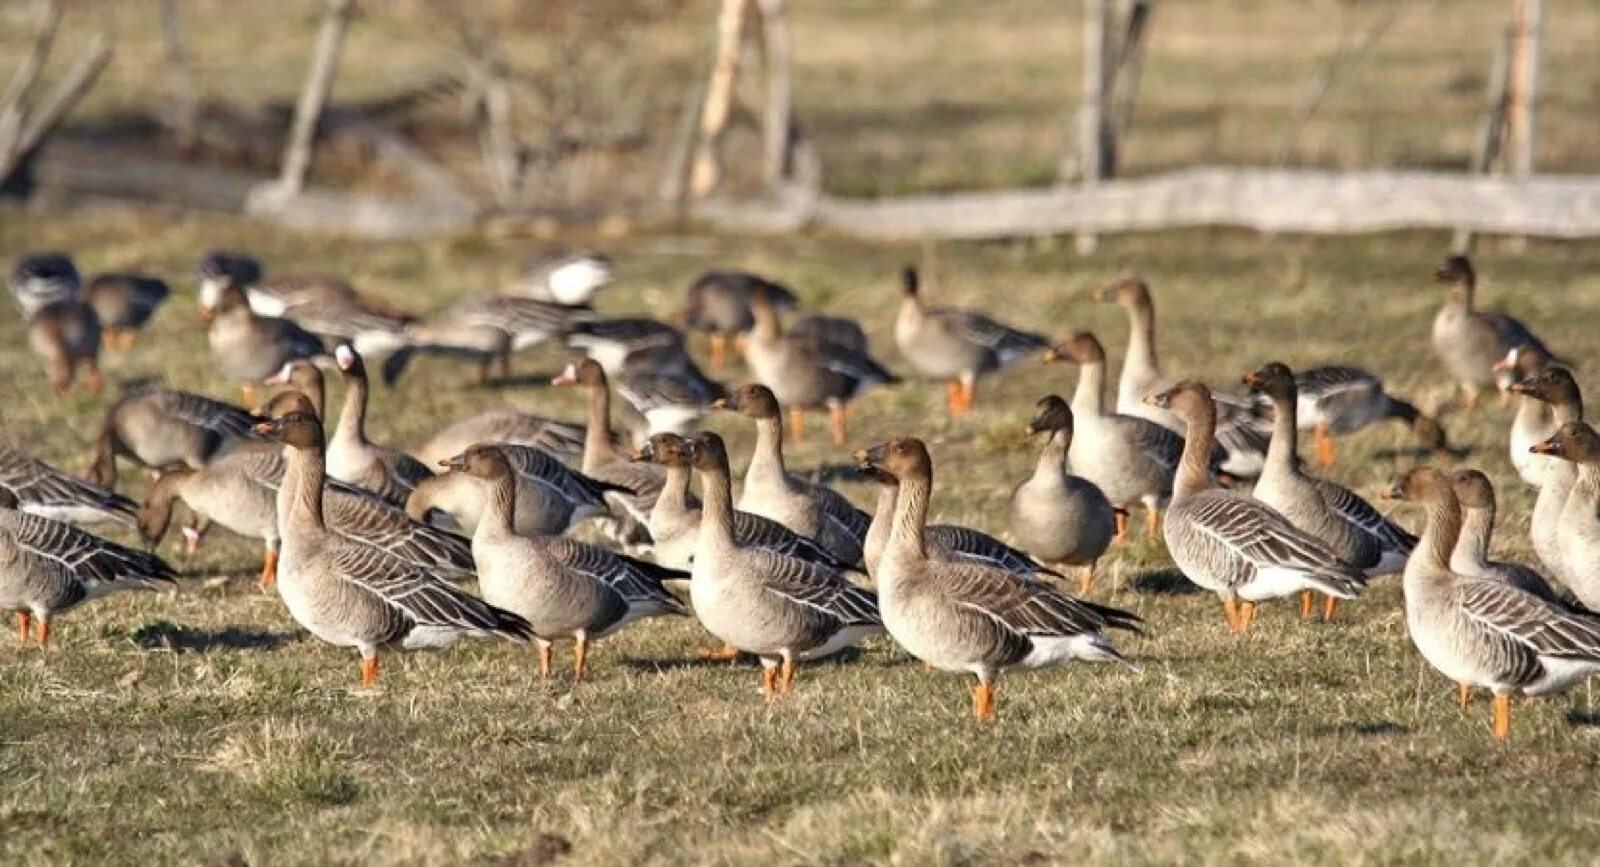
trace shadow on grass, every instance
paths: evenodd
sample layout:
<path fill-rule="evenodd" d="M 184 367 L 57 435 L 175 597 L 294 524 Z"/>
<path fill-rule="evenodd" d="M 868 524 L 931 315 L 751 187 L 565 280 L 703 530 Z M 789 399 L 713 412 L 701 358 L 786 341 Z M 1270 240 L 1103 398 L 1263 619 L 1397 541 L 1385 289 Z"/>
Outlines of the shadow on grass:
<path fill-rule="evenodd" d="M 297 640 L 293 634 L 229 626 L 219 630 L 197 630 L 163 621 L 141 627 L 131 635 L 133 641 L 142 647 L 183 653 L 190 652 L 206 652 L 218 649 L 241 649 L 270 650 Z"/>
<path fill-rule="evenodd" d="M 1334 727 L 1333 731 L 1338 733 L 1365 736 L 1380 736 L 1408 734 L 1412 731 L 1411 727 L 1392 720 L 1372 720 L 1359 722 L 1344 723 Z"/>
<path fill-rule="evenodd" d="M 1565 715 L 1566 720 L 1570 725 L 1581 728 L 1600 727 L 1600 708 L 1569 708 Z"/>
<path fill-rule="evenodd" d="M 634 657 L 621 661 L 621 665 L 636 671 L 651 672 L 679 670 L 699 670 L 725 668 L 758 668 L 758 657 L 741 652 L 735 661 L 688 656 L 684 657 Z M 862 652 L 857 648 L 848 648 L 824 659 L 802 661 L 801 665 L 809 667 L 855 664 L 861 660 Z"/>
<path fill-rule="evenodd" d="M 534 372 L 514 374 L 508 377 L 494 377 L 486 385 L 473 387 L 483 390 L 492 391 L 500 391 L 512 389 L 540 389 L 552 387 L 552 379 L 559 375 L 563 371 L 556 370 L 545 372 Z"/>
<path fill-rule="evenodd" d="M 1125 589 L 1134 593 L 1161 596 L 1184 596 L 1202 593 L 1202 589 L 1190 581 L 1178 569 L 1156 569 L 1145 571 L 1136 575 L 1130 580 L 1126 581 Z"/>

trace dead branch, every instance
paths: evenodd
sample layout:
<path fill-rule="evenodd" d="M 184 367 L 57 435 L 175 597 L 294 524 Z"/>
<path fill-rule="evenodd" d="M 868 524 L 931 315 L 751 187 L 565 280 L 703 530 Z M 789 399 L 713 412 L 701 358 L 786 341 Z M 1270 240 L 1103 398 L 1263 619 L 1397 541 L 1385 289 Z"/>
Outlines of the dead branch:
<path fill-rule="evenodd" d="M 327 0 L 327 6 L 308 76 L 297 106 L 292 127 L 286 143 L 279 183 L 279 195 L 292 196 L 302 191 L 311 162 L 314 139 L 318 122 L 332 89 L 342 51 L 343 42 L 352 11 L 352 0 Z"/>
<path fill-rule="evenodd" d="M 1297 145 L 1301 135 L 1327 95 L 1345 72 L 1354 67 L 1389 31 L 1410 6 L 1410 0 L 1395 0 L 1384 15 L 1356 43 L 1343 43 L 1308 82 L 1289 127 L 1274 158 L 1274 167 L 1285 165 Z"/>
<path fill-rule="evenodd" d="M 112 58 L 112 43 L 104 33 L 93 37 L 85 53 L 47 95 L 35 105 L 24 105 L 35 88 L 53 47 L 60 13 L 58 5 L 51 0 L 40 5 L 40 25 L 29 52 L 8 85 L 0 111 L 0 188 L 8 185 L 12 175 L 36 150 L 67 114 L 87 93 Z"/>

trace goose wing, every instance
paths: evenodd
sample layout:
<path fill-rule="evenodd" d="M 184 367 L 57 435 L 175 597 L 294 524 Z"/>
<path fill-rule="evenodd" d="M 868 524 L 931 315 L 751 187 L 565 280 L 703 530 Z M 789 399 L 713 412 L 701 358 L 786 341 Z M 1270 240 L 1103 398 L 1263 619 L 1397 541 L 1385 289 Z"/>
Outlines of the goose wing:
<path fill-rule="evenodd" d="M 688 609 L 662 585 L 662 578 L 688 579 L 688 573 L 667 569 L 617 554 L 612 551 L 565 537 L 553 537 L 545 540 L 548 550 L 566 566 L 610 587 L 629 603 L 656 602 L 677 613 L 686 614 Z"/>
<path fill-rule="evenodd" d="M 1333 588 L 1353 596 L 1365 586 L 1365 578 L 1360 571 L 1344 563 L 1320 541 L 1295 527 L 1283 516 L 1258 502 L 1222 491 L 1212 490 L 1195 495 L 1185 515 L 1185 523 L 1192 532 L 1192 537 L 1210 550 L 1200 552 L 1220 571 L 1217 577 L 1236 587 L 1250 582 L 1263 569 L 1287 569 L 1323 579 Z"/>
<path fill-rule="evenodd" d="M 876 595 L 849 582 L 838 571 L 819 564 L 760 549 L 743 549 L 750 561 L 751 571 L 759 580 L 763 589 L 788 601 L 836 620 L 842 626 L 882 624 Z"/>
<path fill-rule="evenodd" d="M 77 580 L 91 596 L 102 590 L 138 586 L 152 589 L 175 586 L 175 570 L 159 556 L 130 548 L 99 537 L 65 523 L 22 512 L 12 512 L 4 526 L 19 546 L 39 558 L 54 563 Z"/>
<path fill-rule="evenodd" d="M 503 443 L 497 445 L 519 477 L 528 483 L 536 485 L 567 501 L 603 507 L 606 490 L 616 490 L 619 486 L 599 481 L 570 468 L 554 457 L 536 447 Z"/>
<path fill-rule="evenodd" d="M 1059 591 L 1049 584 L 1027 580 L 1013 573 L 976 565 L 948 563 L 939 565 L 937 578 L 940 591 L 957 606 L 980 614 L 1011 632 L 1025 636 L 1068 636 L 1100 633 L 1111 627 L 1137 631 L 1141 619 L 1131 613 L 1103 606 L 1090 606 Z"/>
<path fill-rule="evenodd" d="M 131 499 L 84 480 L 72 476 L 42 461 L 35 459 L 7 446 L 0 445 L 0 486 L 11 490 L 25 510 L 86 509 L 122 523 L 132 525 L 137 506 Z"/>
<path fill-rule="evenodd" d="M 856 382 L 897 383 L 900 379 L 868 354 L 855 351 L 845 346 L 823 340 L 806 339 L 801 341 L 816 365 L 837 375 Z"/>
<path fill-rule="evenodd" d="M 1183 436 L 1159 424 L 1139 417 L 1120 415 L 1110 417 L 1123 431 L 1133 445 L 1149 459 L 1170 472 L 1175 472 L 1181 459 L 1184 443 Z"/>
<path fill-rule="evenodd" d="M 1490 633 L 1507 638 L 1545 657 L 1600 662 L 1600 617 L 1572 611 L 1504 583 L 1490 580 L 1471 580 L 1462 583 L 1461 597 L 1464 611 L 1472 622 Z"/>
<path fill-rule="evenodd" d="M 413 520 L 402 511 L 388 504 L 369 492 L 328 479 L 324 505 L 329 531 L 359 546 L 373 547 L 415 566 L 445 571 L 454 576 L 473 572 L 474 566 L 469 540 L 426 523 Z"/>
<path fill-rule="evenodd" d="M 1061 577 L 1059 573 L 1040 563 L 1027 554 L 982 531 L 967 527 L 954 525 L 931 525 L 926 528 L 928 539 L 935 544 L 964 558 L 1008 572 L 1024 576 L 1030 576 L 1041 573 Z"/>
<path fill-rule="evenodd" d="M 1005 364 L 1032 353 L 1044 351 L 1050 347 L 1050 341 L 1042 335 L 1013 328 L 977 311 L 952 308 L 943 308 L 936 313 L 952 332 L 967 342 L 982 346 L 990 350 L 1000 364 Z"/>
<path fill-rule="evenodd" d="M 1415 548 L 1417 538 L 1388 519 L 1367 501 L 1349 489 L 1325 479 L 1317 479 L 1317 488 L 1327 506 L 1341 519 L 1376 539 L 1383 551 L 1407 555 Z"/>
<path fill-rule="evenodd" d="M 518 616 L 495 607 L 439 579 L 414 563 L 391 556 L 383 551 L 363 545 L 345 543 L 329 547 L 328 552 L 337 576 L 370 592 L 420 626 L 447 627 L 470 633 L 491 634 L 524 641 L 533 634 L 530 625 Z"/>

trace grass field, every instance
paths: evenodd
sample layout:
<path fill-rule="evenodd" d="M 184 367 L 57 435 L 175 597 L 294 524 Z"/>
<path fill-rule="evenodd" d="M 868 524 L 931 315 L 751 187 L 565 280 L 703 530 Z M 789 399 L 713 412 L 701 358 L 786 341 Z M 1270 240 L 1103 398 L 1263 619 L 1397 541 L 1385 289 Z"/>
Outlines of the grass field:
<path fill-rule="evenodd" d="M 1406 636 L 1397 581 L 1382 582 L 1331 625 L 1298 623 L 1287 605 L 1270 606 L 1246 638 L 1227 636 L 1214 597 L 1190 592 L 1155 545 L 1142 541 L 1111 556 L 1095 596 L 1148 618 L 1149 637 L 1125 643 L 1143 670 L 1078 666 L 1005 679 L 998 725 L 974 726 L 965 679 L 928 673 L 884 640 L 846 662 L 805 667 L 789 700 L 764 705 L 756 671 L 690 661 L 705 638 L 690 621 L 646 623 L 600 645 L 588 681 L 539 683 L 531 649 L 477 642 L 444 654 L 391 657 L 378 694 L 356 694 L 357 658 L 301 634 L 276 599 L 255 590 L 256 546 L 216 533 L 192 560 L 165 546 L 186 577 L 178 597 L 122 596 L 69 615 L 48 654 L 0 641 L 0 862 L 547 863 L 569 850 L 572 863 L 826 863 L 1588 861 L 1596 850 L 1600 716 L 1586 693 L 1517 705 L 1510 744 L 1491 742 L 1487 702 L 1457 711 L 1451 684 L 1424 666 Z M 1425 337 L 1442 293 L 1425 278 L 1443 243 L 1435 237 L 1310 240 L 1199 233 L 1110 240 L 1092 261 L 1049 246 L 872 247 L 822 238 L 761 240 L 645 235 L 609 241 L 623 271 L 604 311 L 670 313 L 688 277 L 711 265 L 745 265 L 788 278 L 810 306 L 864 317 L 882 358 L 899 367 L 888 332 L 898 264 L 926 261 L 938 299 L 983 304 L 1059 336 L 1091 327 L 1118 357 L 1126 334 L 1119 311 L 1088 300 L 1090 286 L 1135 269 L 1156 289 L 1165 365 L 1225 385 L 1263 361 L 1354 361 L 1384 373 L 1393 388 L 1431 409 L 1449 397 Z M 126 210 L 44 216 L 12 212 L 0 221 L 0 259 L 38 248 L 72 248 L 86 270 L 140 265 L 176 279 L 180 292 L 134 351 L 107 359 L 112 380 L 157 375 L 174 385 L 232 397 L 231 385 L 211 376 L 189 274 L 200 251 L 215 244 L 249 247 L 275 266 L 346 272 L 362 289 L 421 310 L 498 284 L 532 241 L 488 236 L 385 246 L 288 235 L 245 223 Z M 944 421 L 941 389 L 918 384 L 869 396 L 855 418 L 855 444 L 910 432 L 929 438 L 937 464 L 935 517 L 1000 532 L 1009 490 L 1033 464 L 1022 426 L 1036 396 L 1072 388 L 1072 370 L 1026 365 L 984 385 L 976 413 L 958 425 Z M 1600 352 L 1600 249 L 1539 244 L 1520 254 L 1490 246 L 1479 257 L 1486 301 L 1513 308 L 1571 358 Z M 453 417 L 500 402 L 576 418 L 578 398 L 536 384 L 563 359 L 552 352 L 518 359 L 519 386 L 479 390 L 466 367 L 423 363 L 374 404 L 376 435 L 411 446 Z M 11 315 L 0 317 L 2 433 L 40 456 L 82 471 L 106 398 L 52 399 Z M 1530 494 L 1517 485 L 1504 451 L 1505 414 L 1492 407 L 1443 415 L 1449 433 L 1502 488 L 1502 550 L 1526 559 Z M 1343 442 L 1337 478 L 1373 496 L 1416 458 L 1399 428 L 1372 430 Z M 809 469 L 846 460 L 818 436 L 790 452 L 792 465 Z M 739 463 L 752 439 L 741 419 L 719 418 Z M 137 496 L 146 482 L 127 469 L 123 486 Z M 864 484 L 842 486 L 865 504 Z"/>

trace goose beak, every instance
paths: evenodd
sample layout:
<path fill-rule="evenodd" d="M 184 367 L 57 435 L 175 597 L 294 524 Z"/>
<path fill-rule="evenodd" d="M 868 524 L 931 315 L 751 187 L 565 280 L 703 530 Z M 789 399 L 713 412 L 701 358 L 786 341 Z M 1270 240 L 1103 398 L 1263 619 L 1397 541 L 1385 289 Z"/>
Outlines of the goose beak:
<path fill-rule="evenodd" d="M 1045 351 L 1041 358 L 1042 363 L 1049 364 L 1061 360 L 1066 357 L 1065 351 L 1060 347 L 1051 347 Z"/>
<path fill-rule="evenodd" d="M 1523 381 L 1510 383 L 1508 390 L 1511 393 L 1521 395 L 1531 395 L 1532 391 L 1530 383 Z"/>
<path fill-rule="evenodd" d="M 1514 362 L 1512 357 L 1509 355 L 1494 363 L 1492 367 L 1492 371 L 1497 372 L 1508 372 L 1512 370 L 1514 366 Z"/>
<path fill-rule="evenodd" d="M 1529 448 L 1530 453 L 1544 455 L 1559 455 L 1561 450 L 1555 437 L 1541 442 L 1533 444 Z"/>
<path fill-rule="evenodd" d="M 1147 395 L 1143 400 L 1144 404 L 1164 409 L 1170 408 L 1171 402 L 1171 392 L 1161 392 Z"/>
<path fill-rule="evenodd" d="M 272 435 L 277 427 L 275 422 L 268 421 L 255 424 L 253 429 L 256 434 L 263 436 L 268 436 Z"/>
<path fill-rule="evenodd" d="M 439 466 L 449 470 L 464 471 L 466 467 L 465 453 L 461 453 L 450 458 L 444 459 L 439 461 Z"/>
<path fill-rule="evenodd" d="M 1404 493 L 1402 483 L 1397 481 L 1384 491 L 1381 496 L 1383 500 L 1399 501 L 1404 500 Z"/>
<path fill-rule="evenodd" d="M 886 444 L 880 444 L 866 448 L 857 450 L 852 454 L 859 468 L 865 470 L 879 469 L 886 456 Z"/>
<path fill-rule="evenodd" d="M 1244 375 L 1241 380 L 1244 385 L 1254 388 L 1261 386 L 1262 378 L 1258 372 L 1251 372 Z"/>
<path fill-rule="evenodd" d="M 564 386 L 573 384 L 577 382 L 576 369 L 575 365 L 569 364 L 563 371 L 551 380 L 552 386 Z"/>
<path fill-rule="evenodd" d="M 716 410 L 726 410 L 730 408 L 729 400 L 726 398 L 719 398 L 712 402 L 711 407 Z"/>

